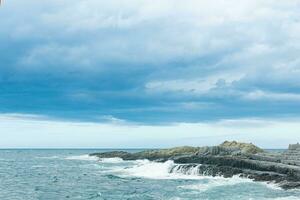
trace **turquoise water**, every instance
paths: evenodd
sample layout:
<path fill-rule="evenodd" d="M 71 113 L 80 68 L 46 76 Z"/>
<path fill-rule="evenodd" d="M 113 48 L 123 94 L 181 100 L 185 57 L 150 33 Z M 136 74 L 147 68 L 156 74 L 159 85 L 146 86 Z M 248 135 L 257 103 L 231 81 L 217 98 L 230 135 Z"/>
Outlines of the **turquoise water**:
<path fill-rule="evenodd" d="M 275 199 L 279 200 L 300 199 L 300 191 L 295 190 L 291 191 L 286 191 L 279 189 L 275 186 L 262 183 L 255 183 L 246 179 L 234 178 L 229 179 L 198 176 L 192 170 L 186 174 L 182 174 L 179 170 L 175 173 L 169 173 L 169 169 L 175 166 L 173 162 L 160 163 L 150 162 L 145 160 L 139 161 L 126 162 L 119 159 L 106 159 L 101 161 L 93 157 L 86 156 L 89 153 L 101 151 L 99 150 L 0 150 L 0 200 L 34 200 L 38 199 L 42 200 L 79 199 L 94 199 L 121 200 L 126 199 L 157 200 L 161 199 L 172 200 L 207 199 L 232 200 L 239 199 L 244 200 Z"/>

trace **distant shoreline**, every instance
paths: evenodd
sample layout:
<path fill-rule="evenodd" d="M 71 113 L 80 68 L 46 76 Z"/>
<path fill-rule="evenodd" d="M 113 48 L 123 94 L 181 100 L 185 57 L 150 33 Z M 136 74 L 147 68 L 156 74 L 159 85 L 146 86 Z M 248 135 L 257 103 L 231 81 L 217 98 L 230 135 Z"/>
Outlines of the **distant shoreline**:
<path fill-rule="evenodd" d="M 0 148 L 0 150 L 156 150 L 167 149 L 169 148 Z M 269 151 L 277 151 L 275 150 L 282 151 L 287 150 L 287 148 L 277 149 L 278 148 L 274 149 L 267 148 L 262 150 Z"/>

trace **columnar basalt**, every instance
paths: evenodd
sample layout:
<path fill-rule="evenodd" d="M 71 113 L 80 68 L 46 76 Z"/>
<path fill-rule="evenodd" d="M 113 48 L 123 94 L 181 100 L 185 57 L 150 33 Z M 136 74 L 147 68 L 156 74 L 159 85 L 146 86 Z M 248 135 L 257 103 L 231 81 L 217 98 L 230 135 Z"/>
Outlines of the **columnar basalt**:
<path fill-rule="evenodd" d="M 159 150 L 150 150 L 134 153 L 130 153 L 122 151 L 118 151 L 90 154 L 101 158 L 121 157 L 124 160 L 148 159 L 153 161 L 162 162 L 169 160 L 172 160 L 179 165 L 169 171 L 172 173 L 175 171 L 185 173 L 191 173 L 191 171 L 200 175 L 217 176 L 231 177 L 235 175 L 249 178 L 255 181 L 263 181 L 276 183 L 281 187 L 285 189 L 300 188 L 300 144 L 290 145 L 287 151 L 281 152 L 272 152 L 266 151 L 250 143 L 241 143 L 234 141 L 230 142 L 226 141 L 218 146 L 206 147 L 190 147 L 186 146 Z"/>

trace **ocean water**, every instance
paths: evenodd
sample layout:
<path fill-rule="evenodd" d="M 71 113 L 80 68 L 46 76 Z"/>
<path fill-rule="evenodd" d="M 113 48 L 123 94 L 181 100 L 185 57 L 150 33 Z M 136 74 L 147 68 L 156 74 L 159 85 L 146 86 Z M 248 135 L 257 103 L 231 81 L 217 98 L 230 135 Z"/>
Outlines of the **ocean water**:
<path fill-rule="evenodd" d="M 182 172 L 179 166 L 170 161 L 163 163 L 156 163 L 145 160 L 133 161 L 126 161 L 116 158 L 100 160 L 94 157 L 89 157 L 87 153 L 99 152 L 105 150 L 0 150 L 0 200 L 49 200 L 72 199 L 127 200 L 191 200 L 189 199 L 213 200 L 300 200 L 300 190 L 294 190 L 285 191 L 272 184 L 258 183 L 236 177 L 228 179 L 220 177 L 215 178 L 211 177 L 199 176 L 195 173 L 196 170 L 192 169 L 186 172 Z M 174 173 L 170 173 L 170 169 L 175 167 Z"/>

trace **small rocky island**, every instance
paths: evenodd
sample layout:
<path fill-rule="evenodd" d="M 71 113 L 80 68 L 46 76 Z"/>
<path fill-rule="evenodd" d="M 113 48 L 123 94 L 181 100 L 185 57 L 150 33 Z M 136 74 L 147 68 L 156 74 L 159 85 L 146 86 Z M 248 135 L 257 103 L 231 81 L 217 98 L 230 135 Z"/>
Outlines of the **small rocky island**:
<path fill-rule="evenodd" d="M 188 146 L 157 150 L 148 150 L 135 153 L 130 153 L 123 151 L 117 151 L 89 154 L 92 156 L 96 156 L 100 158 L 107 158 L 118 157 L 124 160 L 130 160 L 147 159 L 152 161 L 163 162 L 168 160 L 172 160 L 178 165 L 169 171 L 171 173 L 176 169 L 183 173 L 187 173 L 196 167 L 196 173 L 200 175 L 213 176 L 221 176 L 228 178 L 237 175 L 241 177 L 249 178 L 255 181 L 263 181 L 271 183 L 275 183 L 283 189 L 289 189 L 300 188 L 300 144 L 290 145 L 287 151 L 281 152 L 266 151 L 250 143 L 241 143 L 234 141 L 230 142 L 226 141 L 218 146 L 204 147 L 190 147 Z"/>

